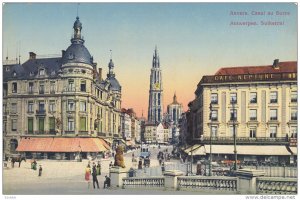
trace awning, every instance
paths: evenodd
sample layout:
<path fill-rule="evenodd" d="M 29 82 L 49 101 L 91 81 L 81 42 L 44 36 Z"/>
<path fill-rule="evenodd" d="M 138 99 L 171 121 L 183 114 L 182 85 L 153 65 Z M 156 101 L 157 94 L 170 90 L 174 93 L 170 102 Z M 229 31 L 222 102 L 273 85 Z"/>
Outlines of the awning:
<path fill-rule="evenodd" d="M 291 155 L 297 155 L 297 147 L 290 147 L 291 150 L 293 154 Z"/>
<path fill-rule="evenodd" d="M 39 138 L 25 137 L 27 138 L 22 138 L 18 147 L 16 150 L 20 152 L 81 152 L 101 152 L 110 149 L 110 148 L 103 139 L 97 138 Z"/>
<path fill-rule="evenodd" d="M 263 146 L 255 145 L 237 145 L 236 147 L 238 156 L 239 155 L 271 155 L 269 156 L 276 155 L 291 155 L 291 153 L 287 150 L 285 146 L 273 145 L 267 145 Z M 212 153 L 215 154 L 234 154 L 234 145 L 212 145 Z M 205 145 L 205 151 L 207 154 L 210 153 L 210 145 Z"/>
<path fill-rule="evenodd" d="M 194 145 L 193 145 L 185 149 L 184 152 L 188 154 L 192 151 L 194 151 L 199 148 L 200 148 L 201 145 L 200 144 L 196 144 Z"/>

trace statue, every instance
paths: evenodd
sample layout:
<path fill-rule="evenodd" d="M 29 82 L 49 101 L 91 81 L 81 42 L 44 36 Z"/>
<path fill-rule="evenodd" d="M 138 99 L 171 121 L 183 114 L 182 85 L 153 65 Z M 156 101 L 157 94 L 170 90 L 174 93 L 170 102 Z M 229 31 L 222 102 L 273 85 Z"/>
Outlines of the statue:
<path fill-rule="evenodd" d="M 119 145 L 116 149 L 115 161 L 114 166 L 118 166 L 124 168 L 125 168 L 125 166 L 123 154 L 123 147 Z"/>

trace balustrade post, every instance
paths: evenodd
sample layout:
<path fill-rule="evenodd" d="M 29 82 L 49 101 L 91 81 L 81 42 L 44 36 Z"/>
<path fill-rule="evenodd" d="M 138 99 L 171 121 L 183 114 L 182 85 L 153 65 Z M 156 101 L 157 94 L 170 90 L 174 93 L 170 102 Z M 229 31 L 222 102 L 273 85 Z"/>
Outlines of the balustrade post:
<path fill-rule="evenodd" d="M 111 185 L 113 187 L 122 187 L 123 185 L 123 178 L 126 178 L 128 173 L 128 171 L 124 169 L 117 166 L 113 166 L 110 170 L 110 171 Z"/>
<path fill-rule="evenodd" d="M 256 178 L 259 177 L 264 176 L 265 174 L 265 172 L 261 170 L 249 169 L 239 169 L 236 173 L 236 174 L 238 178 L 238 187 L 237 189 L 238 193 L 243 194 L 256 194 Z"/>
<path fill-rule="evenodd" d="M 165 189 L 171 189 L 175 190 L 179 189 L 177 183 L 177 177 L 182 176 L 185 174 L 181 171 L 177 170 L 166 170 L 163 175 L 164 175 L 165 181 Z"/>

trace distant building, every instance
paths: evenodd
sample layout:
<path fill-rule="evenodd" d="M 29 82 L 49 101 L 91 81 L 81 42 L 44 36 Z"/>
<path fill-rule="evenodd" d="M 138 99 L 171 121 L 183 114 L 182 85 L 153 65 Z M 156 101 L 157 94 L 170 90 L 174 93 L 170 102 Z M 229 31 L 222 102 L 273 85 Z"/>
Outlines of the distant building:
<path fill-rule="evenodd" d="M 158 123 L 162 121 L 163 117 L 163 89 L 162 78 L 162 74 L 160 66 L 160 62 L 157 50 L 157 48 L 155 48 L 155 52 L 153 56 L 152 69 L 151 67 L 150 84 L 149 96 L 148 115 L 148 122 L 153 123 Z"/>
<path fill-rule="evenodd" d="M 165 124 L 161 123 L 157 126 L 156 133 L 156 140 L 158 144 L 167 144 L 169 141 L 169 127 Z"/>
<path fill-rule="evenodd" d="M 245 160 L 251 160 L 293 163 L 296 158 L 297 152 L 297 148 L 290 142 L 292 138 L 297 138 L 297 74 L 297 62 L 280 62 L 276 59 L 272 65 L 223 68 L 217 71 L 215 75 L 211 76 L 203 76 L 197 87 L 195 93 L 196 97 L 193 101 L 189 103 L 190 117 L 186 117 L 189 122 L 186 123 L 191 125 L 190 135 L 185 136 L 191 138 L 195 142 L 205 144 L 204 155 L 210 152 L 208 146 L 211 135 L 213 142 L 212 154 L 215 154 L 214 159 L 233 159 L 233 137 L 235 132 L 237 139 L 237 149 L 238 159 Z"/>
<path fill-rule="evenodd" d="M 102 69 L 97 67 L 90 53 L 84 44 L 84 40 L 81 34 L 82 25 L 78 16 L 73 26 L 74 33 L 71 40 L 71 44 L 66 51 L 62 50 L 62 55 L 54 58 L 39 58 L 35 53 L 30 52 L 29 59 L 23 64 L 16 64 L 4 62 L 3 69 L 3 128 L 4 142 L 3 148 L 6 155 L 19 152 L 24 153 L 29 156 L 36 156 L 52 158 L 73 159 L 80 154 L 85 157 L 90 154 L 105 151 L 110 148 L 103 139 L 105 139 L 113 147 L 122 142 L 121 129 L 121 86 L 116 78 L 114 71 L 114 64 L 111 59 L 108 65 L 109 72 L 106 79 L 102 79 Z"/>
<path fill-rule="evenodd" d="M 173 123 L 174 125 L 178 125 L 178 122 L 181 116 L 183 109 L 183 108 L 182 104 L 181 104 L 177 102 L 177 97 L 175 93 L 173 97 L 173 102 L 167 106 L 167 112 L 169 116 L 169 117 Z"/>
<path fill-rule="evenodd" d="M 156 137 L 157 131 L 157 125 L 152 123 L 147 123 L 145 124 L 145 128 L 144 139 L 145 143 L 149 144 L 153 144 L 157 143 L 157 135 Z"/>

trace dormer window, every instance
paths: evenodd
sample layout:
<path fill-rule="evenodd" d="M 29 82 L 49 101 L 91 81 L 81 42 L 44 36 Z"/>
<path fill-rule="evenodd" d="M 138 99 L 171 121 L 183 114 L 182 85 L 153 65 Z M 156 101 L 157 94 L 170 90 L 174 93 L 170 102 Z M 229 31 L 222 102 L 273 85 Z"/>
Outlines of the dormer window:
<path fill-rule="evenodd" d="M 6 71 L 10 71 L 9 67 L 6 67 Z"/>
<path fill-rule="evenodd" d="M 70 60 L 74 59 L 74 56 L 71 52 L 68 57 L 69 61 Z"/>
<path fill-rule="evenodd" d="M 45 69 L 40 69 L 39 71 L 39 75 L 42 76 L 46 75 L 45 74 Z"/>
<path fill-rule="evenodd" d="M 82 73 L 85 74 L 86 72 L 86 70 L 82 70 Z"/>
<path fill-rule="evenodd" d="M 53 71 L 52 70 L 51 75 L 55 75 L 55 71 Z"/>
<path fill-rule="evenodd" d="M 14 70 L 13 75 L 13 77 L 16 77 L 17 74 Z"/>
<path fill-rule="evenodd" d="M 33 76 L 35 74 L 32 72 L 30 72 L 30 76 Z"/>

